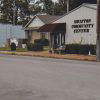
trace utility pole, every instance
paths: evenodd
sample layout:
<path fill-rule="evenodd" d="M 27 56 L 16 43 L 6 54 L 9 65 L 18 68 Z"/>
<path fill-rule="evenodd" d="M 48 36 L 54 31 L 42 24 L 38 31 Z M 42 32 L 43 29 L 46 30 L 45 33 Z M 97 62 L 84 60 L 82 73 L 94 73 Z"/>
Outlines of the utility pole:
<path fill-rule="evenodd" d="M 13 25 L 15 25 L 16 19 L 16 7 L 15 0 L 13 2 Z"/>
<path fill-rule="evenodd" d="M 67 0 L 67 14 L 69 11 L 69 0 Z"/>
<path fill-rule="evenodd" d="M 96 55 L 96 59 L 99 63 L 100 61 L 100 0 L 97 0 L 97 42 Z"/>
<path fill-rule="evenodd" d="M 13 38 L 13 34 L 12 34 L 14 31 L 14 28 L 13 28 L 16 23 L 16 2 L 15 4 L 16 0 L 13 0 L 13 14 L 12 23 L 10 31 L 10 38 Z M 13 31 L 13 32 L 12 32 L 12 31 Z"/>

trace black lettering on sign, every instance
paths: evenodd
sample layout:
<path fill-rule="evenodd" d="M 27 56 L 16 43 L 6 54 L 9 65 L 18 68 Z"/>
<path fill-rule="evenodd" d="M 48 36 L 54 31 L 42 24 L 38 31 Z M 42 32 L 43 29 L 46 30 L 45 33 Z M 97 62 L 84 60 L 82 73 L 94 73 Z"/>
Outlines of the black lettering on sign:
<path fill-rule="evenodd" d="M 90 19 L 82 19 L 78 20 L 74 20 L 74 25 L 70 26 L 72 27 L 73 30 L 74 28 L 74 33 L 87 33 L 91 30 L 90 29 L 94 27 L 94 24 L 91 24 L 92 20 Z"/>
<path fill-rule="evenodd" d="M 74 33 L 88 33 L 89 31 L 89 29 L 76 29 L 75 28 Z"/>

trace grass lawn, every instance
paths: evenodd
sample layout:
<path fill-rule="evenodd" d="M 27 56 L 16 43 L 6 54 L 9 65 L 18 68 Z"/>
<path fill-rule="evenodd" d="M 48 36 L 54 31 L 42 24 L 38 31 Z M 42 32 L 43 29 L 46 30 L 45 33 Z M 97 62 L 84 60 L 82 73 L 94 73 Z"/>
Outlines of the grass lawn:
<path fill-rule="evenodd" d="M 10 51 L 12 49 L 9 47 L 0 47 L 0 51 Z M 19 52 L 26 52 L 27 50 L 27 48 L 17 48 L 16 51 Z M 44 51 L 48 51 L 49 49 L 49 47 L 48 46 L 44 46 Z"/>
<path fill-rule="evenodd" d="M 0 47 L 0 51 L 10 51 L 12 49 L 9 47 Z M 27 48 L 17 48 L 16 51 L 19 52 L 26 52 L 27 50 Z"/>
<path fill-rule="evenodd" d="M 44 46 L 43 49 L 44 47 L 44 51 L 48 51 L 49 50 L 49 46 Z"/>
<path fill-rule="evenodd" d="M 0 47 L 0 51 L 7 51 L 12 50 L 8 47 Z"/>

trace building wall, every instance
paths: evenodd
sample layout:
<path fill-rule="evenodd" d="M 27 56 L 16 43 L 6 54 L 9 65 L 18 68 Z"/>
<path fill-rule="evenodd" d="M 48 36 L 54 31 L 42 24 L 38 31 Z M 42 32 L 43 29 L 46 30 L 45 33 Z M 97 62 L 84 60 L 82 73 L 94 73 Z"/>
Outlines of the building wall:
<path fill-rule="evenodd" d="M 45 39 L 49 39 L 48 33 L 41 33 L 36 31 L 26 31 L 25 34 L 27 40 L 28 38 L 28 42 L 33 43 L 34 43 L 34 40 L 37 39 L 42 39 L 42 38 Z M 42 36 L 42 34 L 46 35 L 44 36 Z M 45 38 L 43 38 L 43 37 L 44 37 Z"/>
<path fill-rule="evenodd" d="M 35 39 L 40 39 L 41 37 L 40 38 L 40 33 L 36 31 L 34 31 L 33 30 L 32 35 L 31 41 L 33 44 Z"/>
<path fill-rule="evenodd" d="M 78 43 L 79 44 L 96 44 L 96 11 L 95 9 L 91 9 L 87 7 L 81 6 L 83 7 L 78 8 L 80 9 L 75 10 L 67 15 L 54 22 L 55 23 L 66 23 L 66 44 Z M 88 27 L 84 26 L 86 27 L 80 28 L 74 28 L 76 24 L 77 25 L 87 25 L 88 23 Z M 82 32 L 83 29 L 85 29 L 85 32 Z M 77 20 L 80 20 L 80 22 L 75 21 Z M 89 21 L 85 22 L 87 21 L 85 20 L 91 20 Z"/>
<path fill-rule="evenodd" d="M 45 34 L 46 33 L 42 33 L 35 31 L 33 31 L 32 34 L 31 42 L 34 43 L 34 40 L 37 39 L 48 39 L 48 33 Z M 44 34 L 44 35 L 43 37 L 42 34 Z"/>
<path fill-rule="evenodd" d="M 34 40 L 37 39 L 41 39 L 42 35 L 41 37 L 42 34 L 36 31 L 32 31 L 30 30 L 26 32 L 26 38 L 30 40 L 31 43 L 34 43 Z M 46 23 L 43 22 L 36 16 L 28 27 L 37 28 L 38 28 L 44 25 Z M 45 35 L 46 39 L 48 36 L 46 33 Z M 32 36 L 29 38 L 28 35 Z"/>

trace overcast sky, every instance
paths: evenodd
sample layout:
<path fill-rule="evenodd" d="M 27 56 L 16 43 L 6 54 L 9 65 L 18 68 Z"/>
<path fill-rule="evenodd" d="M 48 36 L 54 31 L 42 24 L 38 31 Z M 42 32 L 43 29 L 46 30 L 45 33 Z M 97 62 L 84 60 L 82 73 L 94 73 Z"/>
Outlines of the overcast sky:
<path fill-rule="evenodd" d="M 30 5 L 31 4 L 35 3 L 34 2 L 35 1 L 33 0 L 29 0 L 31 1 Z M 59 1 L 57 0 L 51 0 L 54 2 Z M 36 1 L 37 1 L 39 0 L 35 0 Z M 33 3 L 32 2 L 33 1 L 33 2 Z"/>
<path fill-rule="evenodd" d="M 56 1 L 58 0 L 51 0 L 55 2 Z M 37 1 L 39 0 L 35 0 Z"/>
<path fill-rule="evenodd" d="M 51 0 L 55 2 L 56 1 L 58 0 Z"/>

